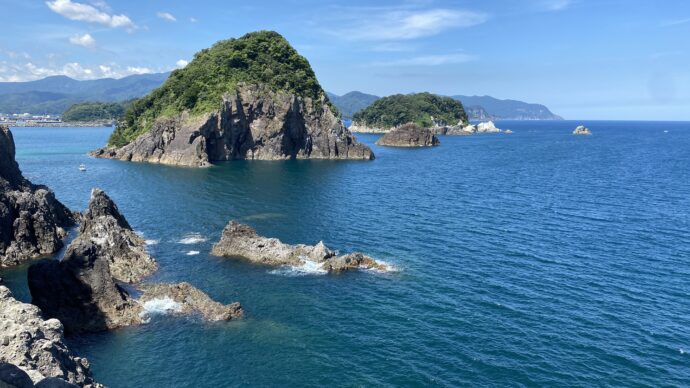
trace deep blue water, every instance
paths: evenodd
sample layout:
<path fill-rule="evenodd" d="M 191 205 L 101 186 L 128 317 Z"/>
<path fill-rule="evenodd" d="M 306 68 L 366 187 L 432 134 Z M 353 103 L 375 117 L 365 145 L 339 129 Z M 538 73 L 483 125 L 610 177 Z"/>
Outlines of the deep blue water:
<path fill-rule="evenodd" d="M 294 161 L 286 162 L 228 162 L 209 169 L 189 169 L 91 159 L 84 153 L 104 143 L 110 129 L 14 128 L 20 166 L 31 181 L 48 184 L 65 204 L 78 211 L 86 207 L 91 187 L 100 187 L 113 197 L 134 228 L 159 244 L 149 246 L 162 267 L 151 281 L 189 281 L 222 302 L 241 301 L 247 313 L 244 321 L 208 324 L 195 318 L 159 317 L 145 326 L 71 339 L 75 350 L 90 359 L 96 378 L 111 387 L 318 386 L 685 386 L 690 380 L 690 123 L 630 122 L 585 122 L 595 135 L 579 138 L 569 134 L 578 122 L 501 122 L 498 126 L 515 130 L 515 134 L 441 138 L 442 145 L 432 149 L 396 149 L 373 146 L 377 136 L 357 136 L 373 147 L 378 159 L 371 162 Z M 315 243 L 322 239 L 331 247 L 343 251 L 358 250 L 395 265 L 399 271 L 387 274 L 367 272 L 303 276 L 207 255 L 230 218 L 253 224 L 260 233 L 294 243 Z M 28 301 L 24 268 L 4 273 L 17 295 Z M 186 246 L 178 241 L 195 233 L 208 240 Z M 80 162 L 88 165 L 87 173 L 76 171 Z"/>

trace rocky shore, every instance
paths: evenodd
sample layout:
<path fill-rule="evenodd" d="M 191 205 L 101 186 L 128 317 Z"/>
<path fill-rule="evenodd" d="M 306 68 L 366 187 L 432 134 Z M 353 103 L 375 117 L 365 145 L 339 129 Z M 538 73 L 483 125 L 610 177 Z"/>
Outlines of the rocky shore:
<path fill-rule="evenodd" d="M 475 125 L 463 122 L 460 122 L 455 125 L 435 125 L 428 128 L 434 135 L 463 136 L 467 136 L 476 134 L 495 133 L 513 133 L 509 130 L 503 130 L 496 127 L 492 120 L 487 122 L 482 122 Z M 353 122 L 353 123 L 349 128 L 351 132 L 378 134 L 385 134 L 395 130 L 400 127 L 381 128 L 377 127 L 369 127 L 360 123 Z"/>
<path fill-rule="evenodd" d="M 88 208 L 84 214 L 78 236 L 67 248 L 64 258 L 60 261 L 48 259 L 32 265 L 28 273 L 29 286 L 33 303 L 41 308 L 45 316 L 59 319 L 64 325 L 67 333 L 96 332 L 144 323 L 146 319 L 146 302 L 158 298 L 170 298 L 181 305 L 180 313 L 199 313 L 207 319 L 218 320 L 227 320 L 239 317 L 243 314 L 239 303 L 224 306 L 211 300 L 199 290 L 186 283 L 175 285 L 140 285 L 143 294 L 140 300 L 135 298 L 118 283 L 121 282 L 136 283 L 156 270 L 156 261 L 145 252 L 144 241 L 135 234 L 112 200 L 101 190 L 94 188 Z"/>
<path fill-rule="evenodd" d="M 299 267 L 310 263 L 327 272 L 340 272 L 357 268 L 368 269 L 387 270 L 386 266 L 377 262 L 371 257 L 358 253 L 339 255 L 329 249 L 321 241 L 316 245 L 294 245 L 286 244 L 275 238 L 269 238 L 261 236 L 250 226 L 231 221 L 225 228 L 219 242 L 214 245 L 211 254 L 216 256 L 242 258 L 258 264 L 273 266 L 290 266 Z"/>
<path fill-rule="evenodd" d="M 422 128 L 413 123 L 409 123 L 392 130 L 383 135 L 381 138 L 376 141 L 376 145 L 396 147 L 427 147 L 436 146 L 440 144 L 439 140 L 432 130 L 427 128 Z"/>
<path fill-rule="evenodd" d="M 63 238 L 67 235 L 66 228 L 75 224 L 75 218 L 71 211 L 56 199 L 53 193 L 47 187 L 33 184 L 23 177 L 15 158 L 15 146 L 12 134 L 7 126 L 0 125 L 0 267 L 17 265 L 25 261 L 54 253 L 63 247 Z"/>
<path fill-rule="evenodd" d="M 318 101 L 272 90 L 260 85 L 240 85 L 235 93 L 224 94 L 220 110 L 202 117 L 190 117 L 186 112 L 176 117 L 158 120 L 150 131 L 121 148 L 107 147 L 91 152 L 91 156 L 129 161 L 147 162 L 194 167 L 208 166 L 211 162 L 242 159 L 257 160 L 314 159 L 351 159 L 370 160 L 375 157 L 370 148 L 358 142 L 327 106 L 325 98 Z"/>
<path fill-rule="evenodd" d="M 574 129 L 573 134 L 574 135 L 583 135 L 587 136 L 588 135 L 592 135 L 591 131 L 586 127 L 582 125 L 579 126 Z"/>
<path fill-rule="evenodd" d="M 63 333 L 63 325 L 56 319 L 43 319 L 40 309 L 33 305 L 20 302 L 15 299 L 8 288 L 0 285 L 0 386 L 6 386 L 1 383 L 11 384 L 10 377 L 15 376 L 14 382 L 23 382 L 24 386 L 38 383 L 42 386 L 63 387 L 66 381 L 74 385 L 67 386 L 101 387 L 93 379 L 88 360 L 77 356 L 71 352 L 64 342 Z M 27 374 L 30 380 L 28 381 L 15 371 L 8 364 L 14 365 Z M 59 381 L 49 380 L 39 383 L 47 378 L 55 378 L 63 380 L 61 386 Z M 51 381 L 53 385 L 48 385 Z"/>

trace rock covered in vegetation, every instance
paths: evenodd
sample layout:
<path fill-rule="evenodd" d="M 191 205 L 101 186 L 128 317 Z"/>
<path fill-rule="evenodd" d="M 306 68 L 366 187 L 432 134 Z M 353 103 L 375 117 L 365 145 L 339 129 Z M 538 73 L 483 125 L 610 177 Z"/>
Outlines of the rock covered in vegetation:
<path fill-rule="evenodd" d="M 373 159 L 373 154 L 367 146 L 359 143 L 344 126 L 317 80 L 307 60 L 299 55 L 282 36 L 274 32 L 262 31 L 245 35 L 241 38 L 218 42 L 211 48 L 198 52 L 193 61 L 184 68 L 174 71 L 164 85 L 131 106 L 109 140 L 108 147 L 92 152 L 92 156 L 124 160 L 187 166 L 205 166 L 214 161 L 245 159 L 278 160 L 289 159 Z"/>
<path fill-rule="evenodd" d="M 15 146 L 12 134 L 7 126 L 0 125 L 0 267 L 15 265 L 34 258 L 51 254 L 59 250 L 63 245 L 62 239 L 67 235 L 65 228 L 74 225 L 74 216 L 67 208 L 56 199 L 53 193 L 47 187 L 33 184 L 24 178 L 15 159 Z"/>
<path fill-rule="evenodd" d="M 219 242 L 214 245 L 211 253 L 216 256 L 243 258 L 255 263 L 272 266 L 302 266 L 309 262 L 314 263 L 322 269 L 331 272 L 339 272 L 352 269 L 361 268 L 387 270 L 386 266 L 377 262 L 373 259 L 360 253 L 355 253 L 338 256 L 321 242 L 314 246 L 301 244 L 295 245 L 286 244 L 275 238 L 269 238 L 261 236 L 250 226 L 231 221 L 225 228 Z"/>
<path fill-rule="evenodd" d="M 413 123 L 424 128 L 440 127 L 450 125 L 459 125 L 469 123 L 462 103 L 451 98 L 439 96 L 429 93 L 418 93 L 405 95 L 399 94 L 382 98 L 376 101 L 365 109 L 353 115 L 353 124 L 349 129 L 354 132 L 380 133 L 387 132 L 392 128 L 398 127 L 407 123 Z"/>
<path fill-rule="evenodd" d="M 146 306 L 153 302 L 160 301 L 171 301 L 173 312 L 181 314 L 198 314 L 208 321 L 227 321 L 239 318 L 243 316 L 243 311 L 241 305 L 237 302 L 226 305 L 214 301 L 206 294 L 194 287 L 188 283 L 184 282 L 175 284 L 144 284 L 139 287 L 143 292 L 139 300 L 146 312 Z"/>
<path fill-rule="evenodd" d="M 586 127 L 582 125 L 579 126 L 574 129 L 573 134 L 574 135 L 590 135 L 592 134 L 590 130 Z"/>
<path fill-rule="evenodd" d="M 39 307 L 17 301 L 8 288 L 0 285 L 0 362 L 13 364 L 28 374 L 29 382 L 17 374 L 15 382 L 32 383 L 29 387 L 48 378 L 57 378 L 79 386 L 96 387 L 101 385 L 94 382 L 88 360 L 77 356 L 71 352 L 64 342 L 63 335 L 63 325 L 56 319 L 43 320 Z M 5 380 L 13 374 L 11 368 L 6 364 L 0 364 L 0 381 L 11 383 Z M 39 386 L 48 386 L 50 379 Z M 57 381 L 53 381 L 54 386 L 59 386 Z"/>
<path fill-rule="evenodd" d="M 377 145 L 400 147 L 426 147 L 439 145 L 441 143 L 431 129 L 426 128 L 422 128 L 413 123 L 408 123 L 392 130 L 384 135 L 376 141 Z"/>

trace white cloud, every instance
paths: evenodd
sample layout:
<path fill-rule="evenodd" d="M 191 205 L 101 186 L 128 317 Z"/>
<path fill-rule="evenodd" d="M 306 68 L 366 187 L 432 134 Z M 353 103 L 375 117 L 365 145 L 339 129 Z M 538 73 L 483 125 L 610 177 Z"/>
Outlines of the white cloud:
<path fill-rule="evenodd" d="M 177 20 L 173 14 L 166 12 L 158 12 L 156 16 L 167 21 L 174 22 L 178 21 Z"/>
<path fill-rule="evenodd" d="M 198 19 L 194 17 L 190 17 L 189 20 L 190 22 L 194 23 L 198 22 Z"/>
<path fill-rule="evenodd" d="M 34 80 L 57 75 L 64 75 L 78 80 L 105 78 L 120 78 L 135 74 L 143 74 L 155 72 L 151 68 L 144 67 L 128 66 L 124 67 L 114 63 L 95 65 L 86 65 L 76 62 L 72 62 L 59 65 L 38 65 L 32 62 L 20 63 L 12 63 L 2 62 L 0 68 L 0 82 L 18 82 Z"/>
<path fill-rule="evenodd" d="M 343 20 L 342 25 L 348 26 L 343 29 L 334 31 L 337 35 L 346 39 L 355 40 L 382 41 L 409 40 L 436 35 L 446 30 L 463 27 L 468 27 L 483 23 L 489 18 L 486 14 L 472 11 L 451 9 L 434 9 L 416 10 L 400 7 L 396 8 L 359 8 L 349 13 L 345 13 L 347 20 Z"/>
<path fill-rule="evenodd" d="M 176 66 L 179 68 L 184 68 L 189 62 L 183 59 L 181 59 L 176 62 Z"/>
<path fill-rule="evenodd" d="M 445 54 L 421 56 L 396 60 L 376 62 L 371 65 L 376 66 L 434 66 L 463 63 L 473 61 L 477 59 L 477 57 L 473 55 L 462 53 L 455 53 L 451 54 Z"/>
<path fill-rule="evenodd" d="M 95 47 L 96 43 L 95 39 L 89 34 L 87 33 L 88 34 L 80 35 L 76 35 L 72 36 L 69 40 L 72 44 L 88 48 L 92 48 Z"/>
<path fill-rule="evenodd" d="M 124 28 L 130 31 L 134 31 L 137 27 L 128 16 L 122 14 L 118 15 L 112 14 L 104 10 L 102 3 L 98 8 L 93 5 L 75 2 L 68 0 L 51 0 L 46 2 L 47 6 L 53 11 L 70 20 L 81 21 L 100 24 L 113 28 Z"/>

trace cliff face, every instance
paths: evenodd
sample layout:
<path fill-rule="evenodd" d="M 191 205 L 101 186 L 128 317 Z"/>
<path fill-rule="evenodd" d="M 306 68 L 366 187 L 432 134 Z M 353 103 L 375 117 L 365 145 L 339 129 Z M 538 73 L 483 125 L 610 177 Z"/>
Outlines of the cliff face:
<path fill-rule="evenodd" d="M 188 114 L 181 114 L 173 118 L 161 119 L 154 124 L 153 129 L 121 148 L 104 148 L 93 152 L 92 156 L 130 161 L 137 161 L 186 166 L 207 166 L 210 162 L 243 159 L 260 160 L 307 159 L 356 159 L 369 160 L 374 158 L 372 151 L 365 145 L 358 142 L 328 107 L 324 98 L 316 101 L 291 94 L 273 91 L 264 86 L 244 85 L 238 86 L 236 93 L 224 95 L 221 110 L 201 117 L 190 118 Z"/>
<path fill-rule="evenodd" d="M 0 125 L 0 266 L 6 266 L 15 265 L 30 259 L 54 253 L 63 246 L 62 238 L 66 236 L 65 228 L 74 224 L 73 214 L 65 206 L 55 199 L 54 194 L 45 186 L 34 185 L 23 177 L 15 159 L 15 147 L 13 137 L 8 127 Z"/>
<path fill-rule="evenodd" d="M 46 378 L 54 377 L 62 379 L 81 386 L 100 386 L 93 381 L 88 360 L 74 355 L 65 345 L 63 335 L 63 327 L 59 320 L 53 319 L 44 320 L 38 307 L 17 301 L 6 287 L 0 285 L 0 362 L 6 362 L 20 367 L 36 383 Z M 0 381 L 0 386 L 4 386 Z"/>

